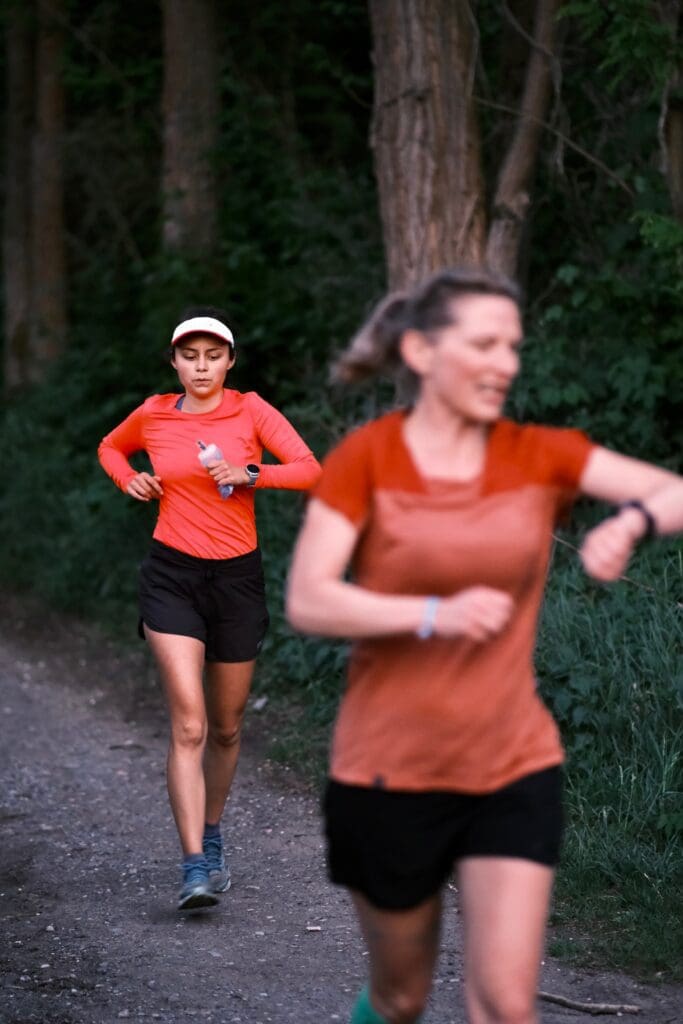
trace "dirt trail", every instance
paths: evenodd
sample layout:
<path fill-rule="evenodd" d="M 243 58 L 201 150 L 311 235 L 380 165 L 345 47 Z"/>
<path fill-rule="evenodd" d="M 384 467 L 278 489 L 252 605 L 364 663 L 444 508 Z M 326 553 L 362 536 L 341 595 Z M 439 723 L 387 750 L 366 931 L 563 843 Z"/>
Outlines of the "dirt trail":
<path fill-rule="evenodd" d="M 109 1024 L 120 1020 L 228 1024 L 319 1024 L 324 1021 L 347 1022 L 352 1001 L 364 977 L 365 960 L 346 897 L 326 883 L 316 795 L 263 758 L 253 711 L 228 819 L 234 883 L 216 910 L 183 917 L 174 912 L 179 855 L 164 792 L 165 724 L 145 656 L 121 654 L 89 628 L 54 617 L 48 620 L 6 599 L 0 608 L 0 920 L 1 1024 Z M 547 960 L 541 987 L 577 1000 L 639 1004 L 643 1024 L 669 1024 L 683 1020 L 683 989 L 670 986 L 650 987 L 618 975 L 579 973 Z M 463 1017 L 456 894 L 449 890 L 437 979 L 425 1024 L 461 1024 Z M 593 1015 L 543 1003 L 544 1024 L 594 1021 Z"/>

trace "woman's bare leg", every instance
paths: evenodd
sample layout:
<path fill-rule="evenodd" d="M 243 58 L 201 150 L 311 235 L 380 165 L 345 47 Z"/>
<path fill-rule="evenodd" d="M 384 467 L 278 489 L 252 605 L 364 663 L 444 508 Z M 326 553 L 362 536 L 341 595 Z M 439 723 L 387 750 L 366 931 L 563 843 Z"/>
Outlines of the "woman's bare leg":
<path fill-rule="evenodd" d="M 204 757 L 204 769 L 206 796 L 206 822 L 217 823 L 221 817 L 233 780 L 239 755 L 242 719 L 249 694 L 255 661 L 233 663 L 213 662 L 206 665 L 206 705 L 208 721 L 208 737 Z"/>
<path fill-rule="evenodd" d="M 473 1024 L 537 1024 L 536 994 L 554 873 L 552 869 L 525 859 L 495 857 L 471 857 L 460 861 L 458 873 L 465 942 L 465 988 L 469 1022 Z"/>
<path fill-rule="evenodd" d="M 158 667 L 170 717 L 170 739 L 167 763 L 167 783 L 170 802 L 184 855 L 201 853 L 205 813 L 205 784 L 202 764 L 207 731 L 207 723 L 202 678 L 205 651 L 203 643 L 195 638 L 156 632 L 145 626 L 145 635 Z"/>
<path fill-rule="evenodd" d="M 419 1019 L 431 989 L 433 971 L 438 951 L 441 913 L 441 898 L 438 894 L 417 907 L 403 911 L 389 911 L 376 908 L 358 893 L 353 892 L 352 897 L 370 957 L 370 1001 L 376 1012 L 390 1024 L 412 1024 Z"/>

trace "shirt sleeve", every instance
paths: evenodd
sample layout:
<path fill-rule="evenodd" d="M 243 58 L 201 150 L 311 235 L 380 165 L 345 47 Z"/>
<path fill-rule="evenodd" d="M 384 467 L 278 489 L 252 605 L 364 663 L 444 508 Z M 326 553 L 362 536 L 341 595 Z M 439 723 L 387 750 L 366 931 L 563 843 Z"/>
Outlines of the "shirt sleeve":
<path fill-rule="evenodd" d="M 343 515 L 355 526 L 360 526 L 367 517 L 370 510 L 373 489 L 372 452 L 370 433 L 367 427 L 356 430 L 347 436 L 334 448 L 330 451 L 323 461 L 322 476 L 312 493 L 312 495 Z"/>
<path fill-rule="evenodd" d="M 279 460 L 279 465 L 263 464 L 256 487 L 262 488 L 266 487 L 299 490 L 307 490 L 313 486 L 320 477 L 321 467 L 315 456 L 285 416 L 255 393 L 251 397 L 251 404 L 257 435 L 262 446 Z"/>
<path fill-rule="evenodd" d="M 576 498 L 582 474 L 589 457 L 596 445 L 582 430 L 571 428 L 553 428 L 545 427 L 541 429 L 540 443 L 538 451 L 539 467 L 542 477 L 557 488 L 558 497 L 557 514 L 560 519 L 566 516 Z"/>
<path fill-rule="evenodd" d="M 588 459 L 595 445 L 583 431 L 571 428 L 543 428 L 544 439 L 541 448 L 541 457 L 544 463 L 544 468 L 551 480 L 559 486 L 571 490 L 578 489 L 582 473 Z"/>
<path fill-rule="evenodd" d="M 129 463 L 128 458 L 133 454 L 144 449 L 143 431 L 144 417 L 144 405 L 136 409 L 121 423 L 102 439 L 98 448 L 98 458 L 104 470 L 112 479 L 117 486 L 125 493 L 127 485 L 137 472 Z"/>

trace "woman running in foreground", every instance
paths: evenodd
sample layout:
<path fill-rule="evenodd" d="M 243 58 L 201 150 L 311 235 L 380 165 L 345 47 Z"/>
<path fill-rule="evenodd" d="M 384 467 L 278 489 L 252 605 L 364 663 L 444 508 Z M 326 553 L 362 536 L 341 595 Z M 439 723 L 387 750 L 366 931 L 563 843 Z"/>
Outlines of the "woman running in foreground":
<path fill-rule="evenodd" d="M 183 392 L 151 396 L 102 440 L 98 452 L 103 467 L 123 492 L 140 501 L 159 500 L 159 514 L 150 551 L 140 570 L 140 620 L 158 667 L 170 714 L 170 741 L 167 769 L 168 791 L 185 861 L 178 910 L 212 906 L 231 883 L 219 824 L 237 765 L 241 724 L 257 656 L 268 626 L 263 573 L 256 534 L 254 489 L 266 487 L 306 490 L 319 479 L 320 465 L 288 420 L 256 393 L 224 389 L 225 378 L 235 362 L 235 342 L 224 313 L 207 306 L 187 311 L 172 334 L 172 362 Z M 148 453 L 154 472 L 137 472 L 127 460 L 141 449 Z M 275 455 L 280 465 L 261 465 L 263 448 Z"/>
<path fill-rule="evenodd" d="M 471 1024 L 534 1024 L 535 996 L 554 871 L 560 847 L 562 749 L 556 725 L 538 695 L 532 662 L 537 624 L 555 524 L 578 493 L 612 503 L 616 510 L 586 536 L 581 555 L 586 571 L 598 580 L 616 580 L 642 536 L 683 530 L 683 480 L 663 470 L 595 445 L 579 430 L 517 424 L 501 416 L 506 396 L 519 370 L 522 333 L 518 291 L 514 283 L 485 271 L 451 270 L 437 274 L 409 293 L 391 295 L 381 304 L 336 364 L 336 378 L 351 381 L 384 371 L 400 371 L 412 382 L 415 401 L 352 432 L 327 457 L 295 550 L 288 591 L 289 622 L 304 632 L 353 639 L 347 686 L 336 721 L 325 809 L 331 880 L 349 888 L 369 953 L 369 986 L 358 996 L 352 1024 L 411 1024 L 419 1020 L 429 994 L 438 946 L 442 889 L 456 864 L 464 933 L 466 1003 Z"/>

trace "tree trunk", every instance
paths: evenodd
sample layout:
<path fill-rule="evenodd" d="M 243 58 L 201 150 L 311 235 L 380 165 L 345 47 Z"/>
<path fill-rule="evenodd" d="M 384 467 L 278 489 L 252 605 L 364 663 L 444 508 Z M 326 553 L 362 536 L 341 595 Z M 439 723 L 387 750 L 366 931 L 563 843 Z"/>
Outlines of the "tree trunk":
<path fill-rule="evenodd" d="M 526 77 L 517 126 L 500 171 L 494 202 L 493 214 L 486 246 L 486 260 L 489 265 L 512 276 L 516 274 L 521 240 L 530 201 L 530 191 L 537 159 L 543 120 L 547 113 L 552 90 L 552 77 L 557 13 L 561 0 L 537 0 L 532 48 L 527 65 Z"/>
<path fill-rule="evenodd" d="M 477 51 L 477 31 L 469 5 L 446 0 L 369 0 L 375 71 L 375 95 L 371 133 L 390 288 L 407 286 L 443 265 L 481 262 L 485 241 L 485 201 L 478 126 L 473 105 L 473 89 Z"/>
<path fill-rule="evenodd" d="M 164 141 L 162 187 L 164 210 L 163 240 L 165 248 L 197 255 L 209 255 L 216 242 L 217 192 L 213 162 L 218 135 L 219 93 L 219 67 L 215 9 L 215 0 L 163 0 L 164 38 L 164 74 L 163 97 Z"/>
<path fill-rule="evenodd" d="M 678 221 L 683 223 L 683 68 L 679 64 L 673 71 L 665 88 L 662 100 L 659 129 L 663 168 L 666 178 L 674 214 Z M 680 46 L 680 42 L 683 38 L 683 3 L 679 0 L 666 0 L 662 5 L 662 16 L 664 21 L 671 29 L 673 40 Z"/>
<path fill-rule="evenodd" d="M 36 109 L 32 151 L 31 196 L 32 200 L 30 240 L 31 250 L 31 302 L 32 310 L 30 344 L 31 356 L 28 376 L 32 381 L 43 378 L 46 364 L 57 358 L 63 351 L 66 335 L 66 273 L 63 198 L 64 89 L 62 75 L 64 40 L 62 27 L 66 20 L 64 0 L 38 0 L 38 30 L 36 50 Z"/>
<path fill-rule="evenodd" d="M 7 12 L 6 31 L 6 135 L 5 202 L 3 233 L 4 363 L 4 388 L 9 392 L 25 383 L 28 376 L 30 307 L 30 150 L 33 97 L 33 36 L 29 22 L 30 10 L 20 10 L 17 4 Z"/>

